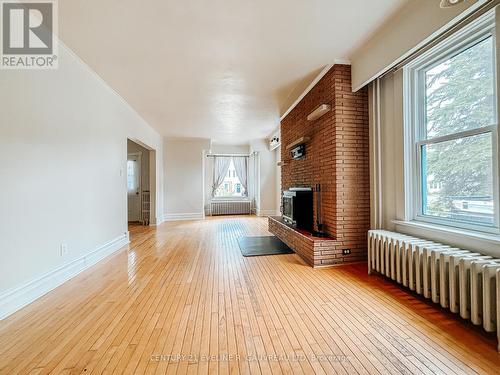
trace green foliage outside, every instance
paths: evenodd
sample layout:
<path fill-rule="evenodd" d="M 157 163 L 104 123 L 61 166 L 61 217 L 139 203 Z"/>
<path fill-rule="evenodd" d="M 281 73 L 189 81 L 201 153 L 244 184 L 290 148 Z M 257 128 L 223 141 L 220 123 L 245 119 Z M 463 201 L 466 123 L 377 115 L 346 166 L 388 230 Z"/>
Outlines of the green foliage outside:
<path fill-rule="evenodd" d="M 493 52 L 492 40 L 489 38 L 433 68 L 426 72 L 427 138 L 429 139 L 490 125 L 495 123 Z M 489 133 L 425 146 L 422 151 L 423 159 L 423 171 L 427 170 L 427 176 L 423 177 L 428 182 L 432 180 L 441 187 L 436 191 L 428 191 L 425 213 L 448 217 L 454 209 L 452 202 L 458 198 L 464 200 L 476 197 L 492 198 L 492 146 L 491 137 Z"/>

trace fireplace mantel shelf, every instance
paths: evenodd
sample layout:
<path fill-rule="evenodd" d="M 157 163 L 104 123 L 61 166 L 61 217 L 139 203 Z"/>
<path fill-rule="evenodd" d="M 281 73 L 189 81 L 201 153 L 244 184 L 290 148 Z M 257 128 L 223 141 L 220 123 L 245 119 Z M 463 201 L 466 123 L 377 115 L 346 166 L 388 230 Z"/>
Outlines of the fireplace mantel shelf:
<path fill-rule="evenodd" d="M 287 150 L 293 148 L 295 146 L 306 143 L 307 142 L 310 140 L 310 137 L 301 137 L 286 146 L 286 148 Z"/>

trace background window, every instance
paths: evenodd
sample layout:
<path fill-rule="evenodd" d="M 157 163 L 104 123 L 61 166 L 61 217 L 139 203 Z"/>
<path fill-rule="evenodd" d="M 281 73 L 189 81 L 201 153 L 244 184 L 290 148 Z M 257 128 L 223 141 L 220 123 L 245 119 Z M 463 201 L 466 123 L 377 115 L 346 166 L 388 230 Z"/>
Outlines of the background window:
<path fill-rule="evenodd" d="M 215 192 L 215 197 L 243 197 L 247 195 L 240 180 L 237 175 L 233 160 L 231 160 L 228 172 L 227 172 L 223 182 Z"/>
<path fill-rule="evenodd" d="M 137 167 L 138 162 L 135 160 L 127 160 L 127 186 L 128 192 L 135 192 L 139 188 L 139 184 L 138 165 Z"/>
<path fill-rule="evenodd" d="M 415 84 L 412 88 L 414 110 L 413 129 L 411 133 L 415 134 L 413 158 L 414 172 L 411 198 L 416 203 L 415 218 L 463 228 L 498 228 L 498 172 L 497 132 L 496 83 L 495 73 L 496 65 L 491 25 L 489 30 L 483 30 L 481 35 L 477 37 L 462 48 L 448 44 L 433 51 L 409 68 L 412 76 L 406 84 Z M 457 48 L 455 52 L 436 59 L 435 56 L 441 56 L 452 48 Z"/>

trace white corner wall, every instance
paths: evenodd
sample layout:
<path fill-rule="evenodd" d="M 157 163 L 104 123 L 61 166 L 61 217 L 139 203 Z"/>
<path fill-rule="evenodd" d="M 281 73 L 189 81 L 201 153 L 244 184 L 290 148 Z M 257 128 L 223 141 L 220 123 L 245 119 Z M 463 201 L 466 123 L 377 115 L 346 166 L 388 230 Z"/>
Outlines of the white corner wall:
<path fill-rule="evenodd" d="M 202 219 L 204 216 L 204 191 L 205 187 L 204 176 L 204 151 L 210 150 L 210 140 L 206 139 L 166 139 L 164 146 L 165 183 L 164 188 L 164 212 L 163 219 L 167 221 L 180 220 L 191 220 Z"/>
<path fill-rule="evenodd" d="M 0 71 L 0 148 L 4 157 L 0 167 L 1 184 L 0 193 L 0 319 L 33 300 L 123 246 L 128 242 L 126 178 L 127 138 L 138 140 L 156 150 L 158 162 L 156 168 L 156 191 L 162 191 L 162 138 L 140 116 L 61 42 L 59 50 L 59 69 L 50 71 Z M 162 212 L 162 196 L 157 196 L 156 212 Z M 61 257 L 60 244 L 67 244 L 68 253 Z"/>
<path fill-rule="evenodd" d="M 278 186 L 277 181 L 277 175 L 278 171 L 277 164 L 279 158 L 277 155 L 278 149 L 271 151 L 266 139 L 261 139 L 263 140 L 252 141 L 250 145 L 251 152 L 258 152 L 258 162 L 260 194 L 257 195 L 257 200 L 256 204 L 257 208 L 257 215 L 262 216 L 273 215 L 277 215 L 279 211 L 279 206 L 276 199 Z"/>

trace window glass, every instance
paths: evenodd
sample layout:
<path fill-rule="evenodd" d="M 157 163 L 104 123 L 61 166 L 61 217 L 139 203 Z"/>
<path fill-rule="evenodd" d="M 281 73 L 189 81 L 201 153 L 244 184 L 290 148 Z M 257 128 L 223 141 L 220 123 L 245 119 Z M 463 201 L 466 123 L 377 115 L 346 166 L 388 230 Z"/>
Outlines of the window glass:
<path fill-rule="evenodd" d="M 495 124 L 495 99 L 493 61 L 493 42 L 492 37 L 488 37 L 473 46 L 442 62 L 425 72 L 425 78 L 426 90 L 425 94 L 426 108 L 426 139 L 438 137 Z"/>
<path fill-rule="evenodd" d="M 220 186 L 215 193 L 215 197 L 242 197 L 246 196 L 246 192 L 237 174 L 233 161 L 232 159 L 230 163 L 229 169 L 223 182 Z"/>
<path fill-rule="evenodd" d="M 136 192 L 139 186 L 139 180 L 137 164 L 138 162 L 135 160 L 127 160 L 127 188 L 129 192 Z"/>
<path fill-rule="evenodd" d="M 421 152 L 421 159 L 423 175 L 422 197 L 423 209 L 424 214 L 453 220 L 481 224 L 494 225 L 494 219 L 492 148 L 492 139 L 490 133 L 467 137 L 433 144 L 423 145 Z"/>

